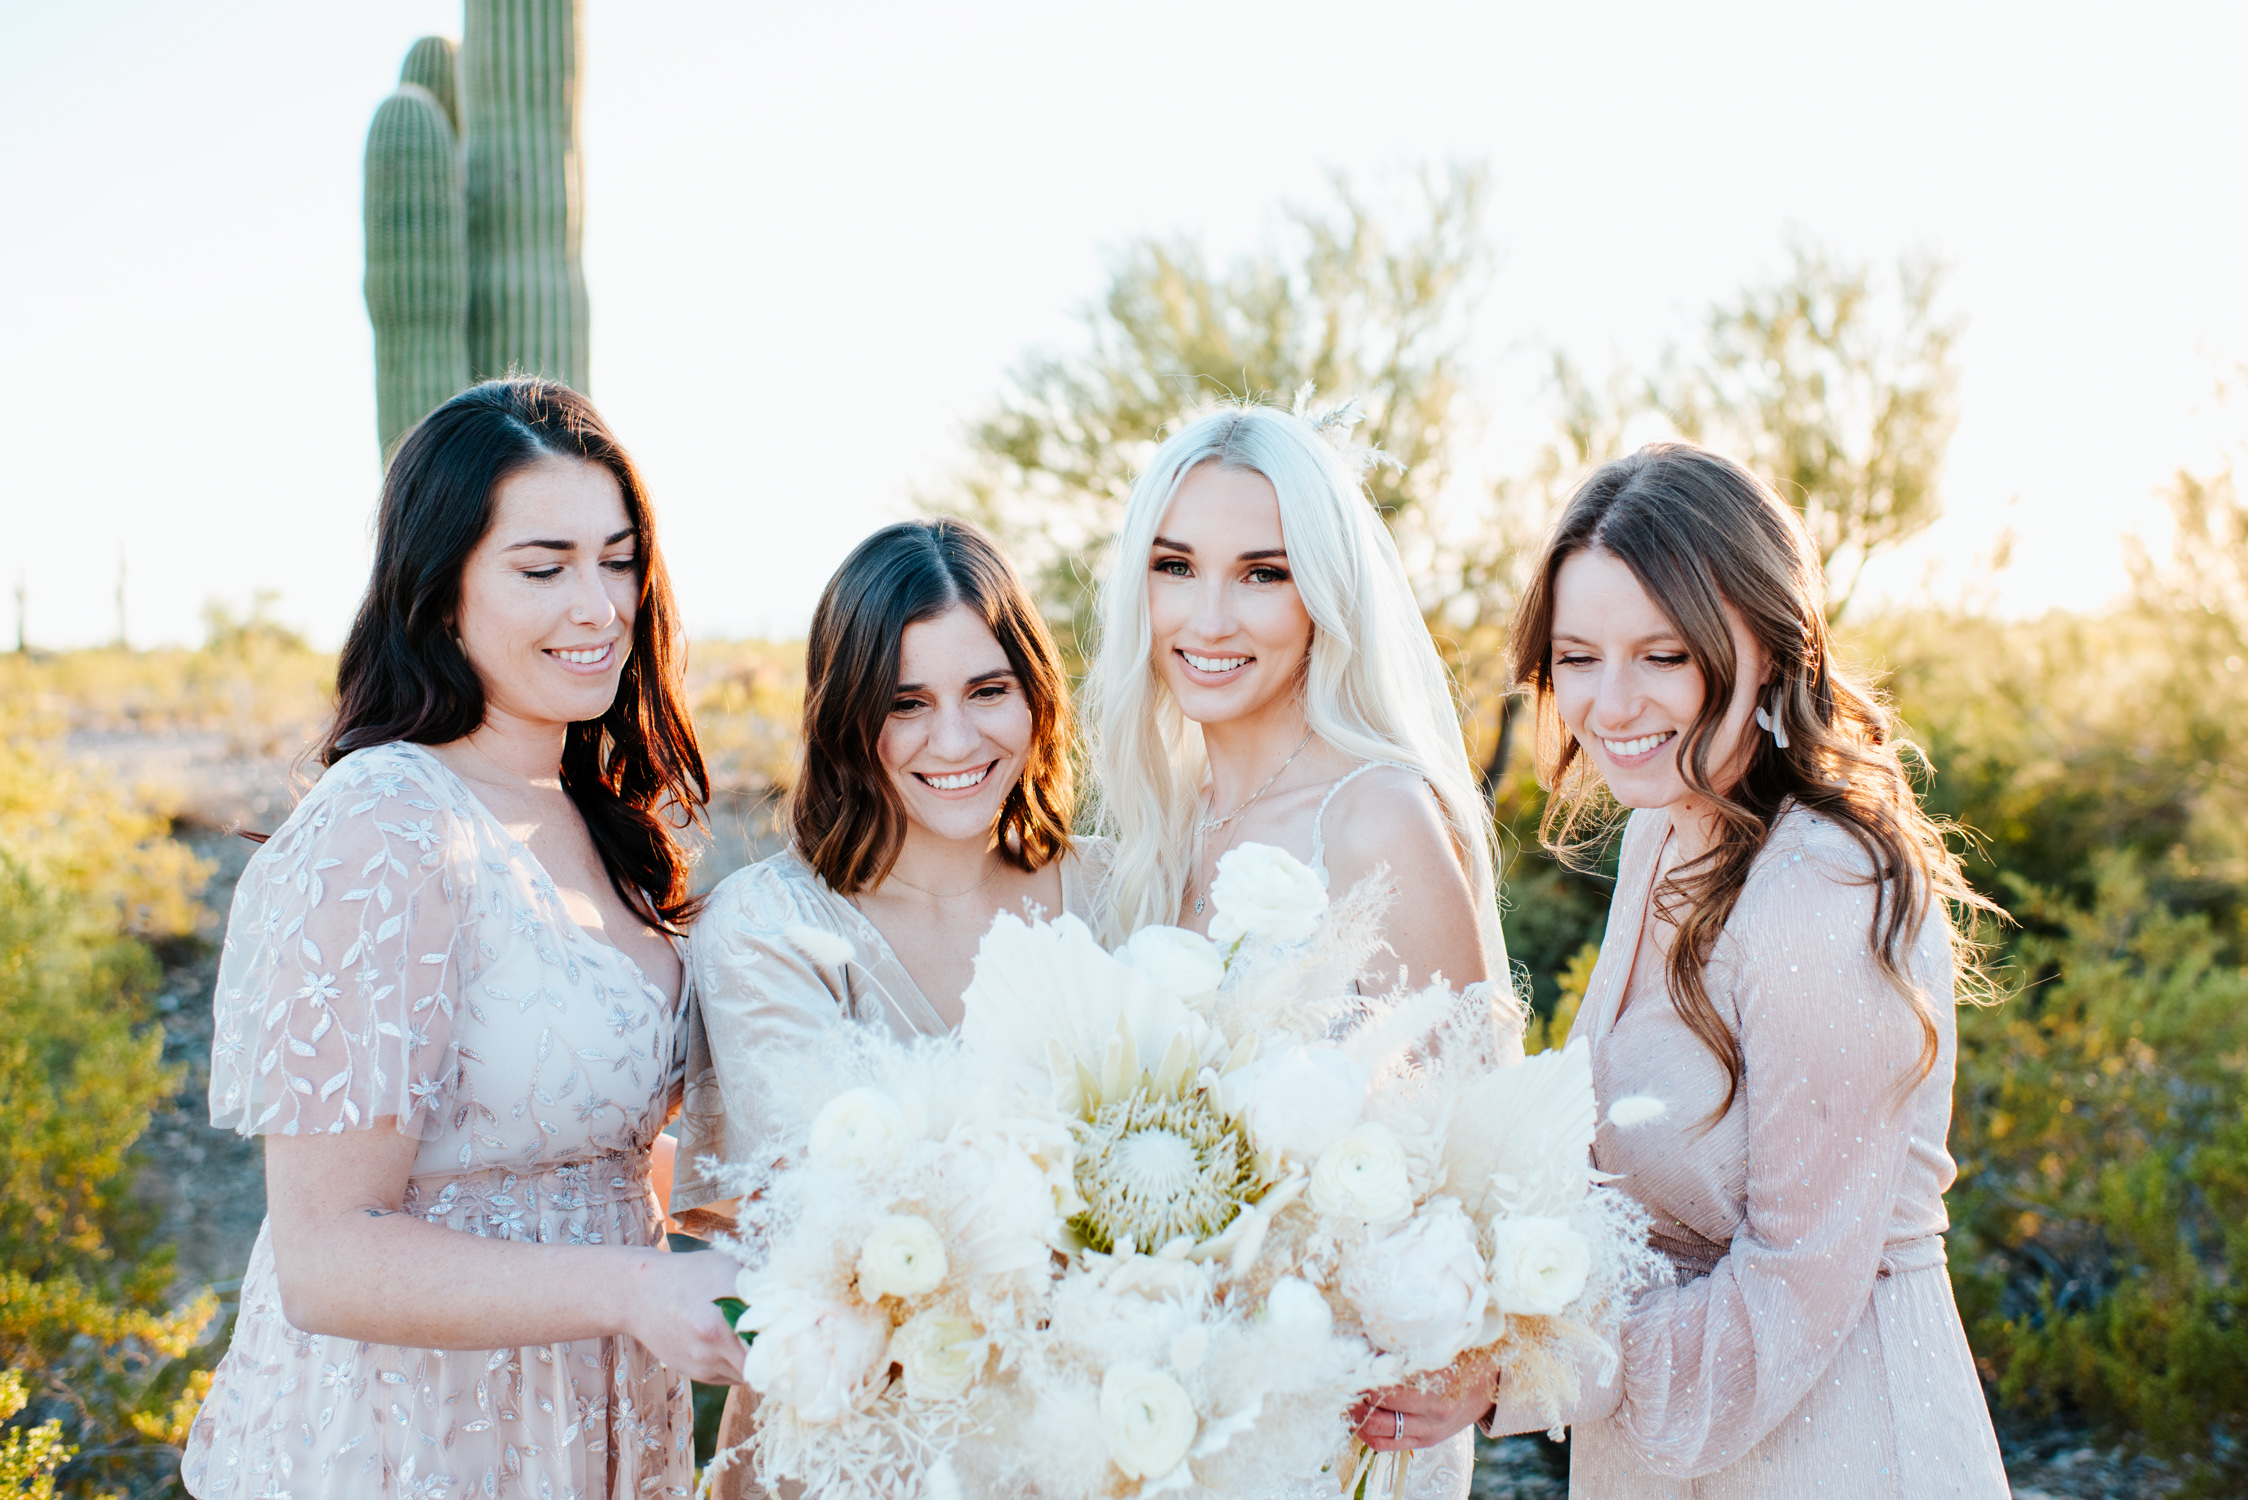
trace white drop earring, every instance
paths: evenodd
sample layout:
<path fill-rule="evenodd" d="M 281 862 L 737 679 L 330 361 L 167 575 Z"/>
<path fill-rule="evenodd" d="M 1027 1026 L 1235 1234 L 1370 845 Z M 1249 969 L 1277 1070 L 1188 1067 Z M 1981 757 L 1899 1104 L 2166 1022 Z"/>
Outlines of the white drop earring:
<path fill-rule="evenodd" d="M 1781 717 L 1781 700 L 1785 689 L 1775 687 L 1772 697 L 1770 713 L 1761 703 L 1755 710 L 1755 717 L 1759 726 L 1770 733 L 1777 748 L 1784 750 L 1789 748 L 1789 741 Z"/>

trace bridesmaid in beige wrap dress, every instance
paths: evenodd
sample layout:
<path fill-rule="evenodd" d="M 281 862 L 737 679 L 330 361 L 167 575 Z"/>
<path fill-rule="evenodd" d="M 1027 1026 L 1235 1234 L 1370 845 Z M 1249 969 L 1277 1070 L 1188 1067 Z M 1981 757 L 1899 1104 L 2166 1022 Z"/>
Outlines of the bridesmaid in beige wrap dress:
<path fill-rule="evenodd" d="M 776 1063 L 823 1028 L 852 1024 L 883 1028 L 902 1040 L 956 1029 L 978 942 L 997 914 L 1031 908 L 1090 920 L 1108 844 L 1069 836 L 1071 719 L 1060 659 L 1028 593 L 996 545 L 969 524 L 947 519 L 888 526 L 860 545 L 827 585 L 808 636 L 804 771 L 790 804 L 791 847 L 720 882 L 694 929 L 693 967 L 700 1008 L 689 1041 L 687 1095 L 673 1204 L 691 1229 L 725 1229 L 729 1208 L 712 1166 L 751 1163 L 767 1148 Z M 755 1392 L 742 1386 L 730 1395 L 719 1441 L 728 1449 L 754 1434 Z M 760 1493 L 744 1461 L 720 1469 L 713 1488 L 721 1500 Z"/>
<path fill-rule="evenodd" d="M 1956 1045 L 1954 908 L 1979 905 L 1905 780 L 1883 711 L 1830 661 L 1818 564 L 1797 519 L 1769 488 L 1715 454 L 1669 444 L 1608 465 L 1570 502 L 1522 608 L 1515 647 L 1518 679 L 1534 685 L 1544 723 L 1542 778 L 1557 789 L 1548 842 L 1567 847 L 1571 817 L 1601 782 L 1631 814 L 1605 940 L 1571 1038 L 1588 1041 L 1602 1118 L 1593 1157 L 1647 1208 L 1674 1278 L 1639 1297 L 1622 1327 L 1620 1379 L 1588 1382 L 1571 1423 L 1571 1494 L 1606 1500 L 2005 1496 L 2009 1491 L 1945 1266 L 1943 1193 L 1956 1174 L 1946 1149 Z M 1544 1428 L 1502 1385 L 1487 1431 Z"/>

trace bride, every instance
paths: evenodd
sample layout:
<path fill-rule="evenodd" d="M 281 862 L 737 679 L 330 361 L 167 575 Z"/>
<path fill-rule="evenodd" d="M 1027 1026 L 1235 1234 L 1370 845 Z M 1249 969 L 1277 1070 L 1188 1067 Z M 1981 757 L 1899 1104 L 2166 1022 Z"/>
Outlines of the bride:
<path fill-rule="evenodd" d="M 1240 405 L 1204 415 L 1162 445 L 1134 488 L 1101 597 L 1101 644 L 1088 682 L 1103 830 L 1117 841 L 1103 915 L 1110 944 L 1151 923 L 1208 931 L 1215 866 L 1228 851 L 1253 842 L 1276 846 L 1305 861 L 1337 895 L 1374 874 L 1388 882 L 1387 958 L 1359 978 L 1362 989 L 1385 990 L 1398 981 L 1481 987 L 1490 997 L 1493 1028 L 1517 1049 L 1524 1015 L 1512 996 L 1497 908 L 1487 811 L 1470 768 L 1446 674 L 1414 602 L 1398 552 L 1367 498 L 1358 468 L 1310 420 L 1272 408 Z M 1414 1500 L 1456 1500 L 1466 1494 L 1474 1456 L 1468 1432 L 1419 1428 L 1413 1401 L 1377 1391 L 1353 1411 L 1361 1434 L 1388 1449 L 1438 1445 L 1411 1469 Z M 1461 1377 L 1489 1387 L 1488 1371 Z"/>

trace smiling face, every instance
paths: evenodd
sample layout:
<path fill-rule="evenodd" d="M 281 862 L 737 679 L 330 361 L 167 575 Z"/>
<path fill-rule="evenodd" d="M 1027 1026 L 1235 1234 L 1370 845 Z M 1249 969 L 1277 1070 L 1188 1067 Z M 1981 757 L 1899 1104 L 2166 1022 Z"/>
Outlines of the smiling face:
<path fill-rule="evenodd" d="M 1562 721 L 1604 777 L 1615 798 L 1626 807 L 1683 809 L 1695 800 L 1679 768 L 1679 746 L 1702 710 L 1706 694 L 1705 676 L 1689 654 L 1685 639 L 1626 565 L 1610 553 L 1588 550 L 1574 553 L 1562 563 L 1555 578 L 1551 654 L 1555 706 Z M 1731 700 L 1709 749 L 1713 784 L 1720 792 L 1730 787 L 1746 764 L 1749 731 L 1760 690 L 1769 673 L 1769 657 L 1728 603 L 1724 611 L 1736 655 L 1736 681 Z"/>
<path fill-rule="evenodd" d="M 488 720 L 495 713 L 542 726 L 598 719 L 611 707 L 632 642 L 632 628 L 641 591 L 637 538 L 616 477 L 604 466 L 572 458 L 550 458 L 509 475 L 497 489 L 492 524 L 464 563 L 454 629 L 483 686 Z"/>
<path fill-rule="evenodd" d="M 1022 774 L 1033 735 L 1035 719 L 1021 683 L 995 635 L 972 609 L 957 605 L 938 616 L 908 625 L 901 636 L 898 683 L 892 708 L 879 737 L 878 752 L 912 822 L 944 839 L 984 839 Z"/>
<path fill-rule="evenodd" d="M 1150 555 L 1149 602 L 1153 668 L 1171 690 L 1187 718 L 1203 725 L 1233 722 L 1293 709 L 1314 628 L 1288 567 L 1277 496 L 1269 480 L 1257 472 L 1204 462 L 1182 480 L 1157 529 Z"/>

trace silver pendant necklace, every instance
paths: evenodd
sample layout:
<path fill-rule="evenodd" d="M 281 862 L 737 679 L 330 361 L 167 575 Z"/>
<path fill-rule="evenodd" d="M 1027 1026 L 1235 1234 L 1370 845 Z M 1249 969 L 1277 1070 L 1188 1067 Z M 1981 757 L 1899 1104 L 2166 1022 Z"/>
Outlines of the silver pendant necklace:
<path fill-rule="evenodd" d="M 1222 816 L 1201 821 L 1196 828 L 1197 840 L 1236 820 L 1261 799 L 1279 779 L 1307 745 L 1313 733 L 1308 727 L 1305 736 L 1267 781 L 1232 811 Z M 1206 908 L 1206 896 L 1198 894 L 1194 898 L 1192 910 L 1198 916 L 1203 914 Z"/>

